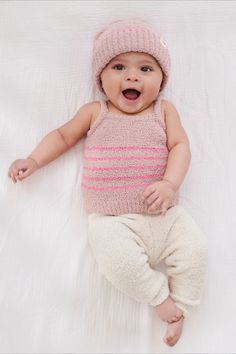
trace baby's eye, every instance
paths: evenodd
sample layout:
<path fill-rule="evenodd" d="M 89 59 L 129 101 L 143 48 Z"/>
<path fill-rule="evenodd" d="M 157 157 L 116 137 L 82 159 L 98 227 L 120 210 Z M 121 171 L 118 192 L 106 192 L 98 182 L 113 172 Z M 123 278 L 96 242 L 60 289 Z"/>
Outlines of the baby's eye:
<path fill-rule="evenodd" d="M 113 69 L 121 70 L 125 67 L 121 64 L 117 64 L 113 66 Z"/>
<path fill-rule="evenodd" d="M 147 66 L 144 66 L 140 69 L 145 72 L 152 71 L 152 68 Z"/>

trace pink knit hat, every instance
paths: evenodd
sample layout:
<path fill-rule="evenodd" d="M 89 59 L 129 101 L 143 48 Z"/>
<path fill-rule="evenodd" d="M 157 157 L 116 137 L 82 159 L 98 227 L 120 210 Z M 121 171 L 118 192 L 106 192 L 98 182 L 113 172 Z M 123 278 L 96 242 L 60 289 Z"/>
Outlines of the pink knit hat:
<path fill-rule="evenodd" d="M 170 68 L 170 55 L 166 44 L 158 31 L 141 19 L 133 18 L 132 19 L 116 21 L 110 24 L 97 34 L 94 41 L 92 64 L 93 73 L 98 89 L 103 93 L 100 80 L 100 75 L 102 71 L 111 60 L 116 56 L 122 53 L 131 52 L 143 52 L 152 55 L 157 61 L 163 72 L 163 79 L 160 91 L 166 86 L 168 80 Z"/>

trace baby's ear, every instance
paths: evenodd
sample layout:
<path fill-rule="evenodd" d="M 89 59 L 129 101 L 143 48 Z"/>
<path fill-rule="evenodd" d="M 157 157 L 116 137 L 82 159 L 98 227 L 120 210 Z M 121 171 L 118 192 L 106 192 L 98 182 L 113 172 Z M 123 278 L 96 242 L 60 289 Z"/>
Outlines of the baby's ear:
<path fill-rule="evenodd" d="M 164 79 L 164 75 L 162 71 L 163 78 L 162 76 L 162 81 L 160 87 L 160 91 L 162 88 L 163 83 Z"/>
<path fill-rule="evenodd" d="M 100 78 L 100 85 L 103 92 L 105 93 L 104 88 L 103 90 L 102 80 Z"/>

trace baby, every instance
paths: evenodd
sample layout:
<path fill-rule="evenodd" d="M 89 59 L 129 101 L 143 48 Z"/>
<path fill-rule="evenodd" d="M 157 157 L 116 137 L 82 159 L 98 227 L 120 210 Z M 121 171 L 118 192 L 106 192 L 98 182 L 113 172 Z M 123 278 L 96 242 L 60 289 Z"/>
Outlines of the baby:
<path fill-rule="evenodd" d="M 88 214 L 88 229 L 89 241 L 100 271 L 116 288 L 137 301 L 150 304 L 154 307 L 161 320 L 168 322 L 164 342 L 172 347 L 180 338 L 185 317 L 189 314 L 189 310 L 200 302 L 205 277 L 207 260 L 207 246 L 206 239 L 190 215 L 178 203 L 178 192 L 186 174 L 190 163 L 190 150 L 188 138 L 181 124 L 179 115 L 173 104 L 162 98 L 161 94 L 168 81 L 170 69 L 170 58 L 167 46 L 157 30 L 139 18 L 113 22 L 96 35 L 94 43 L 92 68 L 94 79 L 99 90 L 105 95 L 105 99 L 87 103 L 80 108 L 73 118 L 58 128 L 47 134 L 27 158 L 14 161 L 9 168 L 8 175 L 14 182 L 21 181 L 52 161 L 72 147 L 82 138 L 86 136 L 84 156 L 82 190 L 86 210 Z M 163 260 L 166 265 L 166 275 L 155 268 Z"/>

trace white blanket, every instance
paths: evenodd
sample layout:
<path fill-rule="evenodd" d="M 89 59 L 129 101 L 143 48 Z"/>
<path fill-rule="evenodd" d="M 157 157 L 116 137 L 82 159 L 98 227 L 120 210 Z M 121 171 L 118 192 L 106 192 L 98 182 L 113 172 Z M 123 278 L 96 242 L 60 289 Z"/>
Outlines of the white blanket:
<path fill-rule="evenodd" d="M 0 6 L 0 155 L 1 162 L 0 251 L 0 353 L 106 353 L 233 353 L 236 349 L 235 339 L 236 317 L 236 259 L 235 174 L 236 82 L 236 3 L 228 1 L 32 1 L 1 1 Z M 7 176 L 8 167 L 15 159 L 26 157 L 46 134 L 64 123 L 73 116 L 82 104 L 99 98 L 93 87 L 90 64 L 93 37 L 102 26 L 114 20 L 129 17 L 141 17 L 160 28 L 172 55 L 171 79 L 164 96 L 175 104 L 191 142 L 192 158 L 191 167 L 181 189 L 181 204 L 189 211 L 206 234 L 209 241 L 209 265 L 206 285 L 201 304 L 186 321 L 182 337 L 176 346 L 171 349 L 162 342 L 166 326 L 155 315 L 151 307 L 137 303 L 121 294 L 99 275 L 87 241 L 87 222 L 80 191 L 84 139 L 68 152 L 21 183 L 13 184 Z"/>

